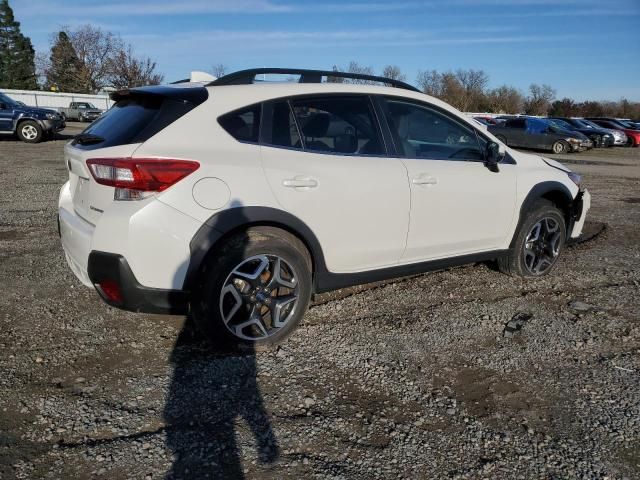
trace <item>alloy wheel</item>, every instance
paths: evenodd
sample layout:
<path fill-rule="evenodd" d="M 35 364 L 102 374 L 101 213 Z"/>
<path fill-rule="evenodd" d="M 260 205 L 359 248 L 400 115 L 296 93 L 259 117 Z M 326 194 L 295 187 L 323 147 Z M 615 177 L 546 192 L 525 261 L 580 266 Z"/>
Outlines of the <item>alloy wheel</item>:
<path fill-rule="evenodd" d="M 556 262 L 560 251 L 562 235 L 559 222 L 550 217 L 544 217 L 534 225 L 526 237 L 523 256 L 526 269 L 534 275 L 542 275 L 548 271 Z"/>
<path fill-rule="evenodd" d="M 23 137 L 27 139 L 28 140 L 33 140 L 37 137 L 38 133 L 36 128 L 34 126 L 30 125 L 25 125 L 21 130 Z"/>
<path fill-rule="evenodd" d="M 222 287 L 219 304 L 221 317 L 227 329 L 235 336 L 244 340 L 255 341 L 273 336 L 294 317 L 298 302 L 299 292 L 297 274 L 291 264 L 276 255 L 264 254 L 250 257 L 235 267 L 227 277 Z"/>

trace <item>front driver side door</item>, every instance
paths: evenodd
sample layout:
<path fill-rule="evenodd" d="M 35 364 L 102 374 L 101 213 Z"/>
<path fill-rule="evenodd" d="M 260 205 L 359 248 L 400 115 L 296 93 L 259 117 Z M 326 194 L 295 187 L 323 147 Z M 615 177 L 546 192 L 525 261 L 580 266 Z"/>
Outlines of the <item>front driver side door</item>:
<path fill-rule="evenodd" d="M 450 113 L 420 102 L 390 97 L 382 100 L 383 109 L 397 149 L 401 155 L 408 172 L 411 194 L 410 223 L 406 249 L 400 263 L 409 263 L 488 251 L 504 248 L 515 212 L 516 186 L 515 164 L 501 163 L 498 172 L 492 172 L 484 164 L 484 140 L 480 138 L 472 127 Z"/>

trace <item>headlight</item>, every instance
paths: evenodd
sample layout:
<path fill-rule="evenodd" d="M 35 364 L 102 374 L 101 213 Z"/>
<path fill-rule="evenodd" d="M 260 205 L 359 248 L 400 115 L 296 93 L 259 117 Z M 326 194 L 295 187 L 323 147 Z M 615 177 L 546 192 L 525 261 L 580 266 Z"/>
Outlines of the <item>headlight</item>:
<path fill-rule="evenodd" d="M 579 187 L 581 186 L 582 179 L 580 175 L 576 173 L 572 172 L 567 172 L 568 177 Z"/>
<path fill-rule="evenodd" d="M 579 139 L 574 138 L 571 138 L 567 139 L 568 142 L 574 144 L 580 144 L 582 141 Z"/>
<path fill-rule="evenodd" d="M 58 118 L 58 115 L 55 113 L 47 113 L 46 116 L 47 119 L 53 120 Z"/>

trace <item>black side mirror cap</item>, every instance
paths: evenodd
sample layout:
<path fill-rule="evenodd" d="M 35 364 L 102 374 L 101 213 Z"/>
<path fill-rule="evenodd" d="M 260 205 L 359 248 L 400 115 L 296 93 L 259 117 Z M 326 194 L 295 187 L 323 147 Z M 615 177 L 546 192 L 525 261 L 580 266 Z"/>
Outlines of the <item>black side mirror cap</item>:
<path fill-rule="evenodd" d="M 486 146 L 485 155 L 485 165 L 490 171 L 495 172 L 499 172 L 499 167 L 498 165 L 503 158 L 504 158 L 505 152 L 500 150 L 499 144 L 495 142 L 488 142 Z"/>

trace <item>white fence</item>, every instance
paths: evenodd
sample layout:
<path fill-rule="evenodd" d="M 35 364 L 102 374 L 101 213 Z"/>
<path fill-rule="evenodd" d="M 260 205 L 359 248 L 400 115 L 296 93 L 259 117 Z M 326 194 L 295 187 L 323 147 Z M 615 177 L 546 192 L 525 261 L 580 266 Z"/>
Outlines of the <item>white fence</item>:
<path fill-rule="evenodd" d="M 2 92 L 14 100 L 22 102 L 29 106 L 40 107 L 46 108 L 51 107 L 55 108 L 62 107 L 68 107 L 71 102 L 88 102 L 101 109 L 109 109 L 113 103 L 107 94 L 100 94 L 96 95 L 84 94 L 62 93 L 55 92 L 41 91 L 19 90 L 3 89 Z"/>

